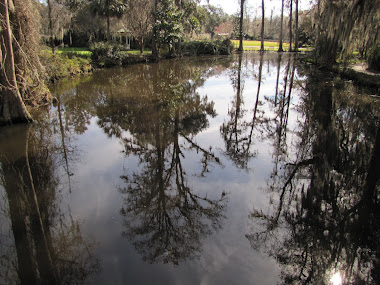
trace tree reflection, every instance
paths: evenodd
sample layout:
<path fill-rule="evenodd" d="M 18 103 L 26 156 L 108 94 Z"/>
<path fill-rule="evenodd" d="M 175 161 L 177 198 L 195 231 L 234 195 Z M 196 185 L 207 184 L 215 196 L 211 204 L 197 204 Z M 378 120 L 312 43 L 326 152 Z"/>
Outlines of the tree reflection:
<path fill-rule="evenodd" d="M 279 55 L 277 59 L 277 71 L 276 82 L 275 95 L 270 97 L 265 97 L 265 99 L 269 104 L 270 107 L 273 112 L 273 117 L 267 116 L 263 120 L 264 134 L 268 139 L 273 141 L 274 152 L 273 150 L 274 163 L 273 176 L 275 177 L 278 173 L 279 166 L 287 159 L 288 151 L 287 137 L 289 116 L 294 82 L 296 72 L 295 59 L 294 57 L 288 57 L 284 72 L 281 69 L 282 55 Z M 280 76 L 283 72 L 284 76 L 281 85 Z"/>
<path fill-rule="evenodd" d="M 226 153 L 235 164 L 237 166 L 243 169 L 247 169 L 248 165 L 248 162 L 251 158 L 256 156 L 256 152 L 251 150 L 253 136 L 253 132 L 256 126 L 258 117 L 258 111 L 260 91 L 262 80 L 263 54 L 260 55 L 257 80 L 258 80 L 255 105 L 253 111 L 253 115 L 251 121 L 248 121 L 245 115 L 246 111 L 243 109 L 244 105 L 243 94 L 245 77 L 247 77 L 247 66 L 243 70 L 242 65 L 243 55 L 239 53 L 236 66 L 231 68 L 231 72 L 230 77 L 234 88 L 236 92 L 236 95 L 228 112 L 230 119 L 228 122 L 223 123 L 220 130 L 226 145 Z"/>
<path fill-rule="evenodd" d="M 313 71 L 306 83 L 306 91 L 298 107 L 302 111 L 304 121 L 299 123 L 304 127 L 299 133 L 296 161 L 291 162 L 288 157 L 282 161 L 281 170 L 272 174 L 269 188 L 272 193 L 273 208 L 267 214 L 257 209 L 251 213 L 252 225 L 251 231 L 247 236 L 254 248 L 265 251 L 274 256 L 282 267 L 282 278 L 284 283 L 305 284 L 328 284 L 334 273 L 339 272 L 345 284 L 377 284 L 380 280 L 379 244 L 380 238 L 379 223 L 380 219 L 379 196 L 380 161 L 379 157 L 380 143 L 379 103 L 358 96 L 357 91 L 351 92 L 352 85 L 345 83 L 335 86 L 319 73 Z"/>
<path fill-rule="evenodd" d="M 51 134 L 46 126 L 36 123 L 31 126 L 20 126 L 3 129 L 0 135 L 1 184 L 4 189 L 8 204 L 2 213 L 6 214 L 13 237 L 15 250 L 8 251 L 8 256 L 2 256 L 5 274 L 0 274 L 7 284 L 18 283 L 17 280 L 10 280 L 9 275 L 14 264 L 18 279 L 21 284 L 70 284 L 84 281 L 98 269 L 98 261 L 90 254 L 94 243 L 84 239 L 80 231 L 78 222 L 73 221 L 66 213 L 62 212 L 57 204 L 57 187 L 59 180 L 56 172 L 55 157 L 56 149 Z M 8 137 L 16 138 L 13 143 L 8 142 Z M 3 239 L 3 245 L 13 241 Z"/>
<path fill-rule="evenodd" d="M 226 203 L 226 197 L 224 193 L 217 195 L 213 193 L 202 195 L 188 183 L 185 163 L 186 155 L 199 157 L 201 165 L 200 176 L 204 176 L 210 169 L 210 164 L 221 165 L 211 148 L 204 148 L 195 141 L 195 135 L 208 127 L 208 116 L 215 116 L 213 102 L 209 102 L 207 97 L 201 98 L 196 89 L 204 84 L 205 79 L 212 71 L 209 66 L 189 65 L 173 62 L 170 68 L 166 68 L 164 63 L 140 66 L 145 72 L 136 72 L 135 77 L 129 78 L 128 87 L 119 91 L 117 96 L 109 92 L 105 94 L 104 100 L 105 104 L 98 107 L 98 123 L 109 136 L 119 137 L 123 141 L 126 156 L 135 156 L 139 158 L 139 170 L 121 176 L 127 186 L 119 188 L 125 199 L 121 213 L 124 217 L 125 230 L 122 234 L 129 239 L 146 261 L 153 263 L 160 262 L 178 264 L 183 261 L 197 256 L 201 249 L 201 239 L 219 229 Z"/>

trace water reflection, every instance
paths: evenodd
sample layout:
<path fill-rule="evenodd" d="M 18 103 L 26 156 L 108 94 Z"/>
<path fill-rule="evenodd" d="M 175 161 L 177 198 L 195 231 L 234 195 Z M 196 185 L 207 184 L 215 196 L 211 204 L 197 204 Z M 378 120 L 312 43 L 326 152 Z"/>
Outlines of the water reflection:
<path fill-rule="evenodd" d="M 296 107 L 304 115 L 299 123 L 300 128 L 294 142 L 297 147 L 296 157 L 285 155 L 276 158 L 285 151 L 275 149 L 275 168 L 268 183 L 268 189 L 272 196 L 272 208 L 268 212 L 257 209 L 253 210 L 250 216 L 251 222 L 251 231 L 247 236 L 253 248 L 269 253 L 282 265 L 282 282 L 295 284 L 304 283 L 326 284 L 333 280 L 337 281 L 339 277 L 343 283 L 372 284 L 379 282 L 379 217 L 380 135 L 379 108 L 378 103 L 369 100 L 365 97 L 358 97 L 358 92 L 351 84 L 332 82 L 316 71 L 307 71 L 308 79 L 302 85 L 305 91 Z M 275 148 L 281 148 L 281 143 L 274 143 Z M 273 133 L 279 134 L 278 130 L 273 126 Z M 339 276 L 333 274 L 340 271 Z"/>
<path fill-rule="evenodd" d="M 121 213 L 124 217 L 124 236 L 130 239 L 145 261 L 152 263 L 160 262 L 178 264 L 183 261 L 197 256 L 201 249 L 201 239 L 219 229 L 227 199 L 225 194 L 217 198 L 208 198 L 208 194 L 201 194 L 188 183 L 186 167 L 183 162 L 187 156 L 199 157 L 200 167 L 198 175 L 203 176 L 209 172 L 210 163 L 221 166 L 219 158 L 214 154 L 211 146 L 206 147 L 198 144 L 194 137 L 209 126 L 208 117 L 216 116 L 213 104 L 205 97 L 201 98 L 196 91 L 213 71 L 201 66 L 175 64 L 170 68 L 166 68 L 164 64 L 144 65 L 138 67 L 145 69 L 128 78 L 128 88 L 111 91 L 98 90 L 103 96 L 102 104 L 97 107 L 98 123 L 109 136 L 116 136 L 123 142 L 126 156 L 136 156 L 139 160 L 139 169 L 132 172 L 127 172 L 122 176 L 125 186 L 119 188 L 125 200 Z M 114 84 L 120 87 L 120 82 Z"/>
<path fill-rule="evenodd" d="M 252 121 L 247 121 L 247 117 L 245 116 L 247 112 L 244 108 L 243 92 L 244 88 L 244 82 L 250 74 L 246 63 L 244 68 L 242 68 L 243 55 L 239 53 L 237 63 L 230 68 L 230 78 L 236 94 L 228 111 L 229 116 L 229 120 L 223 123 L 220 130 L 226 145 L 226 153 L 236 166 L 243 169 L 247 169 L 249 160 L 257 155 L 257 151 L 251 149 L 253 142 L 253 135 L 258 119 L 258 111 L 260 91 L 262 80 L 263 54 L 260 55 L 257 79 L 258 81 L 255 105 L 254 105 Z M 252 58 L 252 65 L 254 65 L 256 58 Z M 252 69 L 256 72 L 256 68 Z"/>
<path fill-rule="evenodd" d="M 98 262 L 91 253 L 94 242 L 86 239 L 82 236 L 78 222 L 72 219 L 69 212 L 63 210 L 57 205 L 58 193 L 57 187 L 60 182 L 56 171 L 57 161 L 58 145 L 54 143 L 53 134 L 48 125 L 36 123 L 31 126 L 20 126 L 1 129 L 0 138 L 1 185 L 4 189 L 4 200 L 1 206 L 1 220 L 7 221 L 12 234 L 8 238 L 2 237 L 2 250 L 7 252 L 2 258 L 0 275 L 7 284 L 15 283 L 26 284 L 70 284 L 84 281 L 92 274 L 98 270 Z M 12 138 L 11 143 L 8 138 Z"/>
<path fill-rule="evenodd" d="M 76 283 L 197 284 L 247 284 L 306 283 L 314 284 L 345 283 L 376 283 L 379 278 L 378 248 L 379 232 L 379 103 L 364 96 L 350 84 L 326 77 L 303 66 L 292 56 L 248 53 L 232 57 L 187 59 L 102 70 L 83 80 L 74 80 L 51 87 L 59 101 L 46 112 L 29 128 L 18 127 L 1 130 L 0 157 L 2 177 L 0 207 L 0 283 Z M 251 228 L 246 228 L 247 215 Z M 98 243 L 87 237 L 94 235 Z"/>

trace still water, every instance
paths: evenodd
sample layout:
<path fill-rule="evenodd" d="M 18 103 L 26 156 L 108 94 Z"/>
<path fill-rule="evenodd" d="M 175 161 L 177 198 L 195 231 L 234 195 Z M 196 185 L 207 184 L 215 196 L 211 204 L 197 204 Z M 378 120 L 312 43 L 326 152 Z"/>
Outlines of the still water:
<path fill-rule="evenodd" d="M 50 89 L 60 102 L 34 113 L 36 123 L 0 129 L 0 242 L 0 284 L 192 284 L 254 284 L 299 283 L 322 284 L 362 283 L 375 284 L 380 280 L 379 182 L 380 170 L 380 102 L 371 90 L 362 89 L 331 74 L 323 74 L 287 55 L 250 53 L 242 56 L 190 58 L 97 71 L 89 77 L 59 83 Z"/>

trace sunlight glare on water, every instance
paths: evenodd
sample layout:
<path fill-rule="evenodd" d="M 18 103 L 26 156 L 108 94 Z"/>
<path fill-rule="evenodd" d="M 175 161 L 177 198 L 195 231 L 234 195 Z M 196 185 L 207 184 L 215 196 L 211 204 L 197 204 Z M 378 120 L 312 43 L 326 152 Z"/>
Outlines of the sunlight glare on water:
<path fill-rule="evenodd" d="M 330 280 L 330 284 L 335 285 L 341 285 L 342 283 L 342 278 L 340 273 L 338 272 L 336 272 L 336 274 L 335 272 Z"/>

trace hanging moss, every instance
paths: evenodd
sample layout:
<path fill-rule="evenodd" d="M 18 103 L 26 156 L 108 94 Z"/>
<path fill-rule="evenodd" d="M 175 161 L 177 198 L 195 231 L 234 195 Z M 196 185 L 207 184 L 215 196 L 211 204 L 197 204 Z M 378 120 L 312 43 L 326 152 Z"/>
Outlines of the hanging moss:
<path fill-rule="evenodd" d="M 34 105 L 44 104 L 52 99 L 49 91 L 44 84 L 45 75 L 46 75 L 44 66 L 40 63 L 40 53 L 42 49 L 40 43 L 40 37 L 39 33 L 40 29 L 40 20 L 35 1 L 31 0 L 13 0 L 14 7 L 10 13 L 12 25 L 12 30 L 15 38 L 14 41 L 15 63 L 16 69 L 16 76 L 21 95 L 25 103 L 30 104 L 32 101 Z"/>
<path fill-rule="evenodd" d="M 348 56 L 359 46 L 362 51 L 361 54 L 366 56 L 365 50 L 370 50 L 378 45 L 380 37 L 380 1 L 368 0 L 353 1 L 339 0 L 334 1 L 328 0 L 318 0 L 318 12 L 316 18 L 317 30 L 316 51 L 316 60 L 323 65 L 331 65 L 339 58 L 344 60 Z"/>

